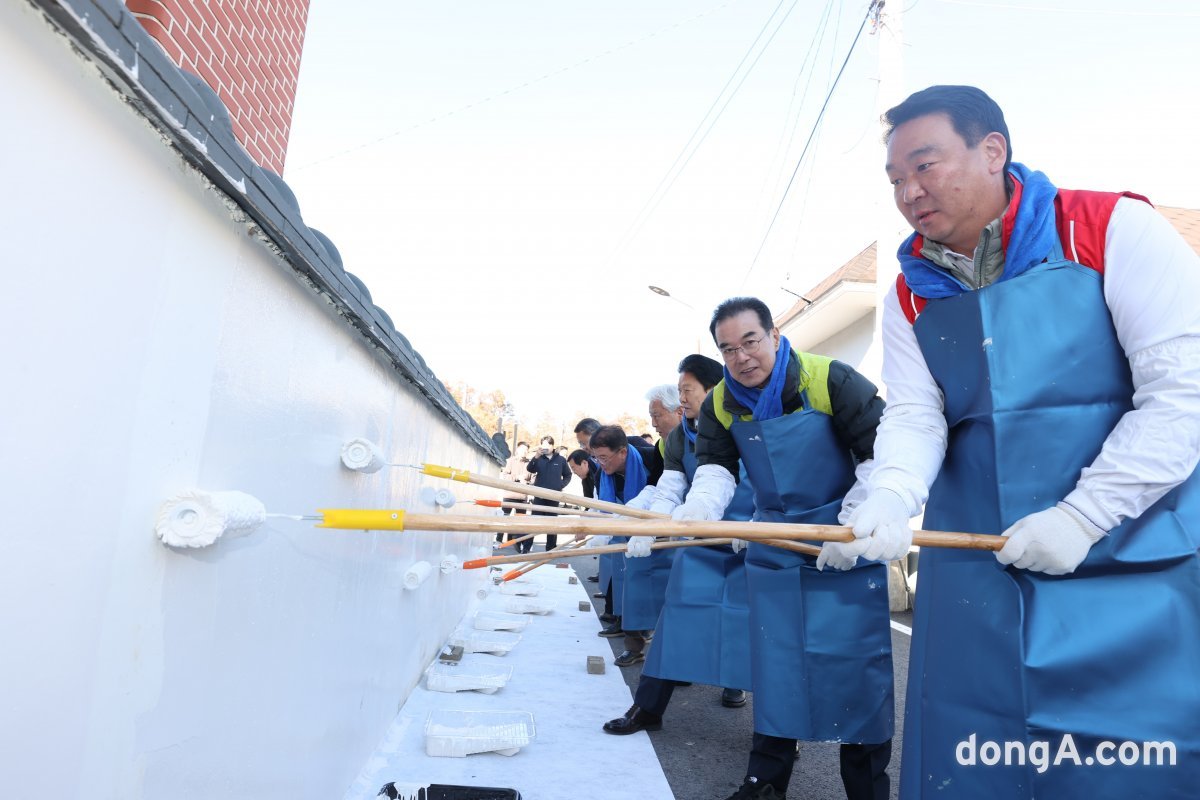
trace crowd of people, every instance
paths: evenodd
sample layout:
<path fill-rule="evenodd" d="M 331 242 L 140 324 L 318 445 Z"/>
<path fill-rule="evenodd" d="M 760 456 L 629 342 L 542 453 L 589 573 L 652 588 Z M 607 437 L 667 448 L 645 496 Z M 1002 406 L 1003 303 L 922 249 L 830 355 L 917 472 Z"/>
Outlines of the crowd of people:
<path fill-rule="evenodd" d="M 1046 176 L 1012 160 L 1011 139 L 1000 107 L 975 87 L 936 86 L 914 94 L 886 114 L 887 174 L 897 206 L 914 231 L 898 252 L 899 274 L 885 301 L 883 320 L 885 404 L 874 384 L 846 363 L 792 348 L 761 300 L 736 296 L 715 308 L 709 330 L 724 363 L 694 353 L 678 362 L 673 381 L 647 394 L 657 445 L 590 418 L 576 425 L 579 448 L 561 458 L 546 439 L 527 470 L 539 484 L 563 486 L 574 472 L 589 496 L 682 521 L 726 519 L 847 525 L 855 540 L 822 544 L 818 557 L 761 542 L 657 550 L 649 537 L 631 537 L 624 554 L 601 556 L 599 582 L 606 599 L 603 635 L 626 637 L 618 665 L 645 663 L 631 709 L 601 727 L 614 736 L 661 728 L 674 687 L 682 683 L 710 684 L 734 707 L 752 691 L 754 726 L 744 783 L 728 800 L 770 800 L 787 796 L 798 740 L 839 742 L 841 779 L 850 800 L 886 800 L 890 795 L 894 700 L 886 563 L 909 554 L 912 518 L 923 511 L 926 529 L 1004 535 L 999 551 L 927 548 L 921 552 L 899 776 L 900 798 L 1185 798 L 1200 784 L 1200 635 L 1200 488 L 1194 474 L 1200 455 L 1200 258 L 1140 195 L 1059 189 Z"/>

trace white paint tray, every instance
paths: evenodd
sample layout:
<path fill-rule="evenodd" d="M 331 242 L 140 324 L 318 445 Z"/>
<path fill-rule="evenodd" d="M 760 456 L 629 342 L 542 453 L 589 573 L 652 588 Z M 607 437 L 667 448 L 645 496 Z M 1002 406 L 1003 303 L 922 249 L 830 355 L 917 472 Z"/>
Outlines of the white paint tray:
<path fill-rule="evenodd" d="M 476 691 L 487 694 L 491 694 L 504 687 L 513 674 L 513 667 L 509 665 L 476 661 L 447 664 L 434 661 L 426 671 L 426 688 L 431 691 L 445 692 Z"/>
<path fill-rule="evenodd" d="M 500 655 L 508 653 L 521 639 L 520 634 L 501 631 L 480 631 L 468 630 L 460 628 L 453 633 L 447 643 L 452 646 L 462 646 L 465 653 L 490 653 Z"/>
<path fill-rule="evenodd" d="M 519 711 L 475 711 L 436 709 L 431 711 L 425 725 L 425 747 L 427 755 L 433 757 L 463 757 L 476 753 L 494 752 L 508 756 L 514 755 L 523 747 L 531 743 L 535 735 L 534 717 L 532 713 Z"/>
<path fill-rule="evenodd" d="M 554 609 L 555 602 L 551 599 L 522 597 L 512 597 L 506 599 L 503 605 L 504 611 L 516 614 L 550 614 Z"/>
<path fill-rule="evenodd" d="M 499 584 L 499 593 L 506 595 L 537 596 L 541 591 L 543 587 L 541 583 L 535 581 L 524 579 L 515 579 L 510 581 L 505 581 Z"/>
<path fill-rule="evenodd" d="M 521 631 L 531 623 L 531 619 L 526 615 L 518 613 L 510 613 L 484 610 L 477 613 L 474 618 L 473 625 L 476 630 L 489 631 Z"/>

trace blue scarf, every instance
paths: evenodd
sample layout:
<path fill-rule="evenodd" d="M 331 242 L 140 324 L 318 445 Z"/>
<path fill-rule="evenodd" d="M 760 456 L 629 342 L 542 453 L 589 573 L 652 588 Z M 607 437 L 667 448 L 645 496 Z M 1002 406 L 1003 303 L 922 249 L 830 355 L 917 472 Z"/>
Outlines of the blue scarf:
<path fill-rule="evenodd" d="M 697 436 L 697 431 L 693 430 L 689 425 L 689 421 L 685 417 L 681 422 L 683 433 L 687 442 L 694 448 Z"/>
<path fill-rule="evenodd" d="M 1057 189 L 1043 173 L 1031 170 L 1021 164 L 1013 162 L 1008 171 L 1023 187 L 1010 238 L 1006 248 L 1004 269 L 997 282 L 1017 277 L 1043 261 L 1049 256 L 1058 237 L 1054 205 Z M 970 291 L 942 268 L 923 258 L 919 252 L 913 252 L 913 245 L 919 234 L 914 233 L 901 246 L 897 255 L 908 287 L 918 296 L 929 299 L 944 298 Z"/>
<path fill-rule="evenodd" d="M 771 376 L 766 388 L 747 387 L 737 382 L 729 372 L 727 366 L 723 368 L 726 389 L 741 406 L 752 410 L 753 419 L 762 422 L 783 416 L 782 398 L 788 366 L 792 351 L 790 343 L 786 337 L 781 335 Z"/>
<path fill-rule="evenodd" d="M 627 444 L 627 452 L 624 471 L 625 478 L 623 498 L 618 498 L 616 494 L 614 477 L 605 472 L 601 471 L 599 487 L 599 498 L 605 501 L 619 503 L 623 505 L 637 496 L 647 484 L 648 474 L 641 456 L 636 447 Z"/>

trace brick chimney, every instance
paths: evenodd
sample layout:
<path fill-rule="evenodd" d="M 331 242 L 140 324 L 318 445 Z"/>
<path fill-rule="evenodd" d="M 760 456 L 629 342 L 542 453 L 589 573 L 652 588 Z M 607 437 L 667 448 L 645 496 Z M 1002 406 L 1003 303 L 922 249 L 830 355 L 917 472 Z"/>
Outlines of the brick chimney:
<path fill-rule="evenodd" d="M 126 0 L 127 7 L 178 66 L 203 78 L 229 108 L 234 132 L 250 155 L 260 165 L 282 175 L 284 167 L 309 4 L 309 0 Z"/>

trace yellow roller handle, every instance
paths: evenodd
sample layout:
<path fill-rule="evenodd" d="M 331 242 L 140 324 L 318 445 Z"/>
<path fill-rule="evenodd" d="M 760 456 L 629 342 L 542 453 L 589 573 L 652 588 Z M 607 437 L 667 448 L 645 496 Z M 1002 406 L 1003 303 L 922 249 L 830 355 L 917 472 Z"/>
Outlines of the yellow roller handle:
<path fill-rule="evenodd" d="M 423 473 L 431 476 L 463 482 L 470 482 L 470 471 L 459 470 L 449 467 L 430 464 L 422 464 L 422 471 Z"/>
<path fill-rule="evenodd" d="M 326 509 L 318 509 L 323 516 L 323 521 L 316 527 L 362 530 L 385 530 L 404 531 L 405 512 L 401 510 Z"/>

